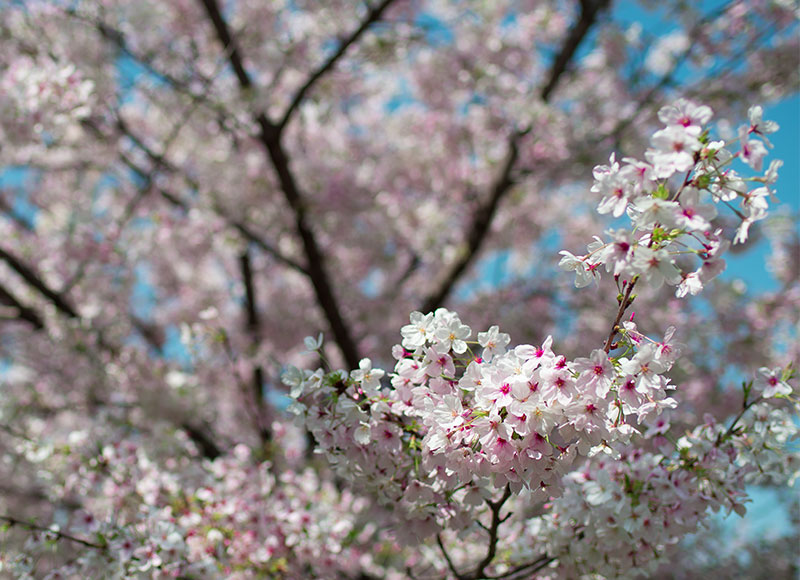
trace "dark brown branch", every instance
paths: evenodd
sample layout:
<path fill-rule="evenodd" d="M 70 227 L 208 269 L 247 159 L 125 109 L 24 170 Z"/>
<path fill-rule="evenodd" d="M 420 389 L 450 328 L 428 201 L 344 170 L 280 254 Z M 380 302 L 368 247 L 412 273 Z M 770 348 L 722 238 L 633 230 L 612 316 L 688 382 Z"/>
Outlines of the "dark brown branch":
<path fill-rule="evenodd" d="M 217 36 L 221 41 L 239 83 L 243 89 L 249 89 L 253 86 L 251 80 L 244 66 L 241 54 L 235 39 L 229 29 L 215 0 L 200 0 L 204 7 L 209 18 L 212 22 Z"/>
<path fill-rule="evenodd" d="M 61 312 L 71 318 L 79 318 L 79 314 L 76 311 L 63 296 L 46 285 L 42 279 L 34 269 L 23 262 L 20 259 L 4 249 L 0 248 L 0 258 L 4 261 L 15 271 L 32 287 L 49 300 Z"/>
<path fill-rule="evenodd" d="M 189 437 L 198 447 L 202 455 L 207 458 L 213 460 L 221 455 L 222 451 L 213 439 L 202 429 L 188 422 L 185 422 L 179 426 L 186 432 Z"/>
<path fill-rule="evenodd" d="M 318 304 L 325 314 L 336 342 L 340 349 L 349 368 L 357 368 L 360 360 L 355 341 L 343 317 L 325 266 L 325 260 L 314 235 L 306 219 L 305 205 L 293 175 L 289 167 L 289 161 L 277 132 L 265 124 L 262 117 L 261 141 L 266 148 L 270 159 L 277 174 L 284 195 L 294 214 L 296 231 L 302 241 L 307 261 L 307 270 L 315 292 Z"/>
<path fill-rule="evenodd" d="M 6 199 L 3 191 L 0 191 L 0 211 L 1 211 L 18 226 L 29 232 L 33 231 L 32 225 L 15 212 L 11 204 Z"/>
<path fill-rule="evenodd" d="M 216 207 L 216 213 L 222 217 L 249 242 L 253 244 L 283 264 L 307 276 L 309 275 L 308 270 L 301 264 L 283 254 L 274 246 L 252 231 L 249 226 L 227 215 L 226 210 L 220 207 Z"/>
<path fill-rule="evenodd" d="M 464 576 L 460 574 L 455 567 L 454 564 L 441 539 L 441 534 L 437 534 L 436 538 L 438 546 L 450 570 L 456 578 L 458 580 L 462 580 Z"/>
<path fill-rule="evenodd" d="M 45 326 L 42 317 L 33 309 L 23 304 L 9 291 L 0 285 L 0 304 L 14 308 L 17 312 L 18 318 L 27 322 L 37 330 L 44 330 Z"/>
<path fill-rule="evenodd" d="M 260 318 L 258 312 L 250 252 L 246 249 L 239 257 L 240 269 L 245 290 L 246 330 L 250 338 L 251 346 L 256 349 L 260 341 Z M 253 371 L 252 379 L 253 397 L 258 411 L 256 415 L 258 424 L 257 426 L 261 440 L 265 444 L 271 440 L 271 433 L 265 416 L 266 410 L 264 403 L 264 371 L 260 365 L 256 365 Z"/>
<path fill-rule="evenodd" d="M 522 130 L 516 131 L 509 137 L 508 150 L 504 164 L 492 187 L 492 191 L 488 198 L 473 214 L 472 222 L 468 227 L 467 248 L 450 268 L 447 274 L 423 302 L 422 312 L 433 311 L 444 303 L 458 281 L 477 256 L 489 232 L 496 213 L 501 202 L 515 183 L 512 174 L 518 155 L 519 140 L 533 130 L 530 126 Z M 548 102 L 579 46 L 597 19 L 601 10 L 610 5 L 610 0 L 581 0 L 581 15 L 571 29 L 551 67 L 546 84 L 541 88 L 540 96 L 543 102 Z"/>
<path fill-rule="evenodd" d="M 242 274 L 243 283 L 245 287 L 245 296 L 246 326 L 248 332 L 256 335 L 259 331 L 259 319 L 256 302 L 252 270 L 250 251 L 246 250 L 239 256 L 240 270 Z"/>
<path fill-rule="evenodd" d="M 308 93 L 319 79 L 329 72 L 344 55 L 350 46 L 357 42 L 363 34 L 367 32 L 371 25 L 379 20 L 384 12 L 395 0 L 382 0 L 379 4 L 371 8 L 356 30 L 343 40 L 337 50 L 317 69 L 312 73 L 302 87 L 298 90 L 277 126 L 280 132 L 284 129 L 293 113 L 302 103 Z"/>
<path fill-rule="evenodd" d="M 278 127 L 267 118 L 265 114 L 261 113 L 255 116 L 260 129 L 258 139 L 265 149 L 278 178 L 281 189 L 288 204 L 294 213 L 295 229 L 303 245 L 308 276 L 313 286 L 318 304 L 328 321 L 332 334 L 341 351 L 346 363 L 352 368 L 358 367 L 359 358 L 356 343 L 343 317 L 325 266 L 324 257 L 306 217 L 306 205 L 298 185 L 290 169 L 290 162 L 281 141 L 281 133 Z M 237 75 L 241 90 L 246 91 L 253 87 L 250 79 L 242 65 L 242 58 L 225 23 L 216 0 L 200 0 L 206 10 L 223 45 L 227 50 L 228 57 L 234 70 L 241 70 Z"/>
<path fill-rule="evenodd" d="M 581 0 L 581 12 L 578 20 L 571 29 L 551 67 L 548 81 L 542 89 L 540 95 L 543 101 L 547 102 L 562 77 L 578 48 L 590 29 L 595 23 L 600 12 L 610 4 L 610 0 Z"/>
<path fill-rule="evenodd" d="M 506 485 L 503 496 L 497 502 L 486 501 L 490 508 L 492 517 L 489 529 L 489 543 L 486 556 L 477 566 L 473 574 L 467 578 L 470 580 L 478 580 L 485 577 L 485 569 L 490 565 L 496 554 L 499 526 L 505 520 L 500 518 L 500 512 L 503 506 L 511 495 L 510 485 Z"/>
<path fill-rule="evenodd" d="M 510 189 L 514 182 L 511 174 L 518 157 L 518 150 L 517 143 L 523 134 L 516 132 L 509 141 L 509 151 L 507 155 L 500 174 L 494 184 L 489 198 L 473 215 L 472 222 L 468 228 L 467 246 L 459 259 L 452 265 L 447 275 L 436 290 L 425 301 L 422 308 L 422 312 L 430 312 L 442 305 L 462 275 L 475 258 L 488 233 L 501 200 Z"/>
<path fill-rule="evenodd" d="M 163 329 L 152 323 L 145 321 L 131 313 L 129 314 L 132 325 L 136 330 L 145 340 L 149 345 L 157 351 L 161 352 L 164 346 L 166 339 L 166 335 Z"/>

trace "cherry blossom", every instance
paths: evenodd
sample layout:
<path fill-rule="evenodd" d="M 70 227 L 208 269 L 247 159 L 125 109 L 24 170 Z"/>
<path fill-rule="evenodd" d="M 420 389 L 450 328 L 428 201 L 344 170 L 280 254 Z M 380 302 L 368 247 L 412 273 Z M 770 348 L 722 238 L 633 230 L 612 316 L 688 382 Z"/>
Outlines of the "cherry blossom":
<path fill-rule="evenodd" d="M 663 26 L 654 31 L 605 0 L 574 2 L 408 0 L 103 2 L 34 0 L 5 6 L 0 21 L 0 160 L 0 490 L 0 575 L 18 578 L 578 578 L 656 577 L 676 562 L 696 576 L 704 569 L 691 559 L 709 540 L 713 512 L 745 514 L 753 484 L 782 490 L 797 478 L 796 324 L 800 315 L 794 219 L 777 202 L 781 151 L 772 147 L 768 105 L 796 90 L 797 22 L 791 3 L 735 1 L 718 8 L 682 2 L 665 4 Z M 731 251 L 765 234 L 777 289 L 755 295 L 721 274 Z M 785 562 L 786 545 L 776 541 L 751 561 Z M 732 556 L 711 553 L 731 577 Z"/>

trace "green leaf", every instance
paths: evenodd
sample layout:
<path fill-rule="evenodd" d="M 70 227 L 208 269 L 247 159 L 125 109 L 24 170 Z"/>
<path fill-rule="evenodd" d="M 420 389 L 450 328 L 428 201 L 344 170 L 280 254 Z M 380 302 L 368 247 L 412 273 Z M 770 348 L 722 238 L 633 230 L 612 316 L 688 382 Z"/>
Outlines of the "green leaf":
<path fill-rule="evenodd" d="M 668 199 L 670 195 L 669 191 L 663 183 L 658 186 L 656 191 L 652 194 L 654 198 L 663 199 Z"/>

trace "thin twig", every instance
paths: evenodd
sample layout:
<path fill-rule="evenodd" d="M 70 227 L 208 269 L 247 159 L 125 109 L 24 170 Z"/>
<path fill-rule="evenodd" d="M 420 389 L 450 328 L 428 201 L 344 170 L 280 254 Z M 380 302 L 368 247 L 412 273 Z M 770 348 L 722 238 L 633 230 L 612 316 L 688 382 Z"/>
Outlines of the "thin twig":
<path fill-rule="evenodd" d="M 366 16 L 352 33 L 342 41 L 337 50 L 317 69 L 313 72 L 297 92 L 281 119 L 277 124 L 279 131 L 283 130 L 293 114 L 303 101 L 308 93 L 319 79 L 331 70 L 344 55 L 350 46 L 357 42 L 361 36 L 365 34 L 372 24 L 379 20 L 386 9 L 396 0 L 382 0 L 379 4 L 369 10 Z"/>
<path fill-rule="evenodd" d="M 631 282 L 629 282 L 625 293 L 620 301 L 617 313 L 604 347 L 604 351 L 608 354 L 610 352 L 613 340 L 617 333 L 619 328 L 619 324 L 626 310 L 632 303 L 631 295 L 637 280 L 635 276 Z"/>
<path fill-rule="evenodd" d="M 51 535 L 57 538 L 67 540 L 84 546 L 106 552 L 108 549 L 107 545 L 99 544 L 88 541 L 57 530 L 55 530 L 10 516 L 4 515 L 0 515 L 0 521 L 5 521 L 11 526 L 18 526 L 30 530 L 43 532 Z"/>
<path fill-rule="evenodd" d="M 447 563 L 448 567 L 453 574 L 458 580 L 462 580 L 463 576 L 459 573 L 455 567 L 453 562 L 443 543 L 441 538 L 441 534 L 437 534 L 436 537 L 437 543 Z"/>

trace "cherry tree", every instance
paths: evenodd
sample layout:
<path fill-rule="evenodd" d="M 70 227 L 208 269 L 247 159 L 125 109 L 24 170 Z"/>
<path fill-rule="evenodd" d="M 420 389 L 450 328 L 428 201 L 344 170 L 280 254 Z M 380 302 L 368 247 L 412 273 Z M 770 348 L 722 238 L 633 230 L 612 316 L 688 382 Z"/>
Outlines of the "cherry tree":
<path fill-rule="evenodd" d="M 778 0 L 734 0 L 718 5 L 597 0 L 237 2 L 214 0 L 33 2 L 5 4 L 0 12 L 0 229 L 0 539 L 0 571 L 19 578 L 617 578 L 700 573 L 714 565 L 733 574 L 754 562 L 769 562 L 776 575 L 794 570 L 786 540 L 750 547 L 747 561 L 720 552 L 709 533 L 716 513 L 745 515 L 753 485 L 785 489 L 798 474 L 796 380 L 800 294 L 796 218 L 782 208 L 775 185 L 781 165 L 763 105 L 798 91 L 797 7 Z M 730 255 L 765 239 L 777 290 L 755 296 L 721 275 Z M 644 9 L 657 31 L 637 20 Z"/>

